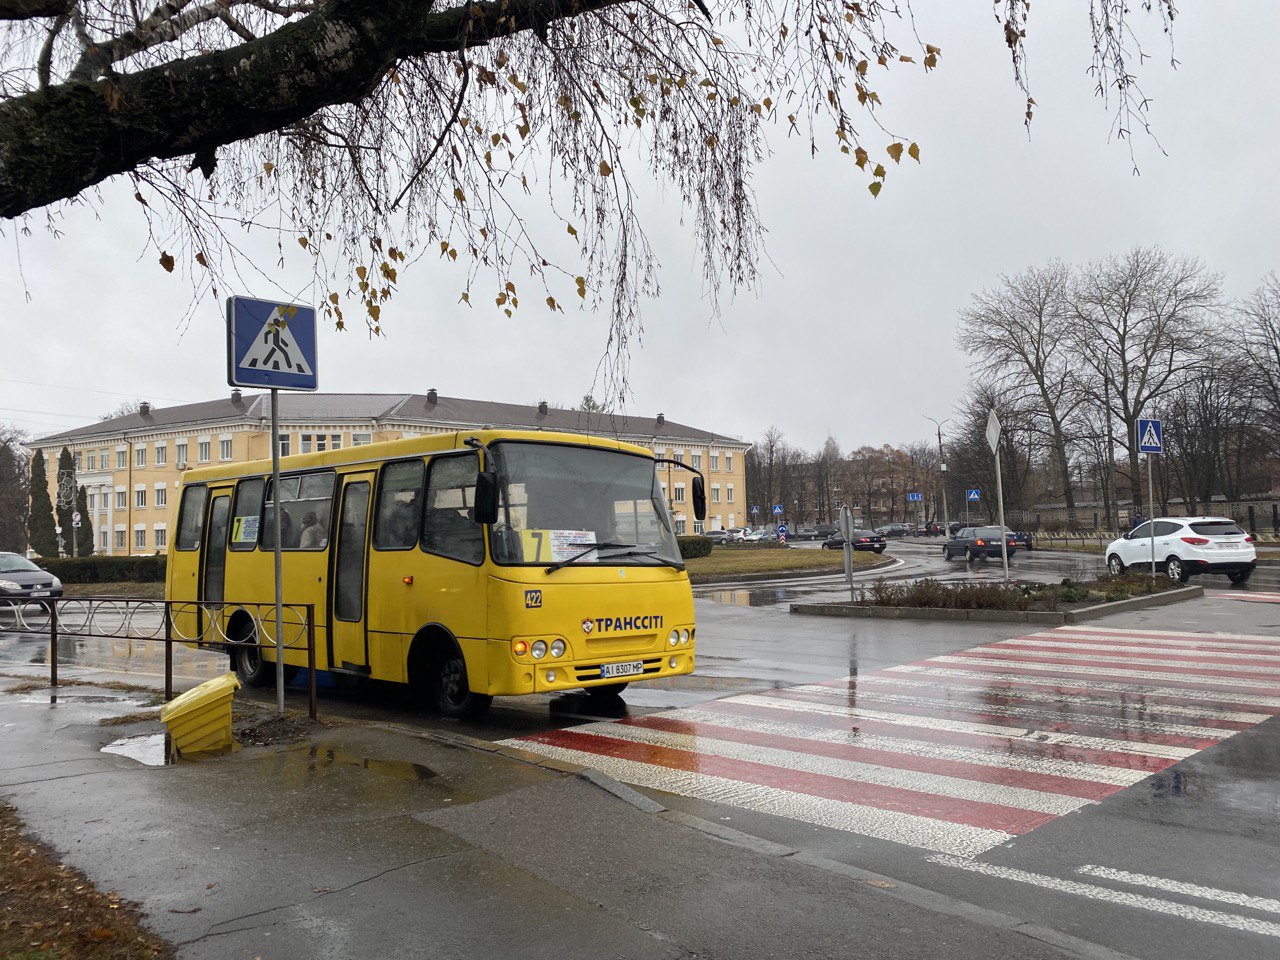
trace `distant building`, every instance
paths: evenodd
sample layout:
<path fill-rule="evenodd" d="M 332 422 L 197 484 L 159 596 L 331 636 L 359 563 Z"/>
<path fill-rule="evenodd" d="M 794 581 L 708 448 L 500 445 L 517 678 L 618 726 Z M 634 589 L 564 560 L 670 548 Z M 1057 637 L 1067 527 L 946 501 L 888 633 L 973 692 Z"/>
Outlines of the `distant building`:
<path fill-rule="evenodd" d="M 88 521 L 93 525 L 99 554 L 136 555 L 167 552 L 175 490 L 183 469 L 218 462 L 240 462 L 271 457 L 269 395 L 232 391 L 228 398 L 163 408 L 143 404 L 138 412 L 41 438 L 27 445 L 55 465 L 61 450 L 67 446 L 76 461 L 76 482 L 87 489 Z M 661 456 L 681 460 L 702 471 L 707 479 L 708 512 L 706 530 L 746 525 L 744 455 L 750 445 L 737 439 L 664 419 L 602 414 L 553 408 L 444 397 L 431 390 L 426 394 L 281 393 L 279 402 L 281 456 L 487 426 L 538 429 L 609 436 L 650 447 Z M 658 476 L 679 532 L 699 532 L 704 525 L 693 520 L 691 474 L 661 465 Z M 50 469 L 51 496 L 56 495 L 56 469 Z"/>

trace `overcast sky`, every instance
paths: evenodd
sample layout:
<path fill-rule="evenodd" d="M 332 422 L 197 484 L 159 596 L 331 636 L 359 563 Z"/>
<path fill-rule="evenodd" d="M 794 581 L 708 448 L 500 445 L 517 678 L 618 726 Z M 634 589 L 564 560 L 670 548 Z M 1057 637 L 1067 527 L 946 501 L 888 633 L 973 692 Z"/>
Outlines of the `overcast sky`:
<path fill-rule="evenodd" d="M 1038 108 L 1029 139 L 1021 121 L 1022 104 L 989 0 L 916 0 L 920 35 L 944 50 L 939 70 L 927 76 L 901 69 L 879 85 L 893 132 L 920 142 L 923 162 L 894 169 L 879 199 L 871 199 L 864 176 L 833 152 L 810 161 L 807 150 L 773 132 L 774 156 L 758 170 L 755 183 L 770 238 L 760 284 L 711 319 L 691 245 L 672 203 L 655 194 L 646 222 L 661 259 L 663 296 L 644 310 L 646 333 L 631 362 L 633 414 L 656 415 L 752 440 L 776 424 L 791 442 L 815 449 L 830 432 L 844 448 L 933 437 L 927 419 L 950 417 L 968 378 L 964 359 L 953 344 L 956 310 L 999 275 L 1056 257 L 1078 263 L 1140 242 L 1195 256 L 1224 275 L 1228 294 L 1242 296 L 1278 265 L 1280 113 L 1275 107 L 1272 44 L 1280 32 L 1280 2 L 1185 0 L 1175 28 L 1177 71 L 1154 18 L 1144 25 L 1151 59 L 1142 74 L 1157 135 L 1168 156 L 1140 133 L 1135 148 L 1142 176 L 1134 176 L 1127 146 L 1107 141 L 1112 118 L 1092 91 L 1087 13 L 1079 3 L 1036 4 L 1032 12 L 1031 77 Z M 223 311 L 208 299 L 184 332 L 178 326 L 191 294 L 181 278 L 160 272 L 129 188 L 108 185 L 101 208 L 68 210 L 60 240 L 39 232 L 21 240 L 22 278 L 14 252 L 13 224 L 5 224 L 0 267 L 0 309 L 9 350 L 0 371 L 0 417 L 38 435 L 76 426 L 135 396 L 159 405 L 208 399 L 226 393 Z M 528 308 L 509 321 L 499 313 L 457 305 L 463 273 L 429 260 L 402 272 L 399 292 L 382 314 L 387 337 L 370 341 L 358 324 L 349 332 L 321 331 L 320 384 L 325 391 L 415 391 L 491 400 L 574 404 L 591 389 L 607 331 L 601 317 Z"/>

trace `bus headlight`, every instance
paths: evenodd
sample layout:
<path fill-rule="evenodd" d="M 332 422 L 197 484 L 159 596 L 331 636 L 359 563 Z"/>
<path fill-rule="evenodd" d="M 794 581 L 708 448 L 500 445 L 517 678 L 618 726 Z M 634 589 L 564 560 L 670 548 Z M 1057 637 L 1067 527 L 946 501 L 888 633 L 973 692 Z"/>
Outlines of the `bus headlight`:
<path fill-rule="evenodd" d="M 564 655 L 566 648 L 565 642 L 559 638 L 552 641 L 550 648 L 550 652 L 553 658 L 558 658 Z"/>
<path fill-rule="evenodd" d="M 669 633 L 668 641 L 670 646 L 675 647 L 679 641 L 679 630 L 674 629 Z"/>
<path fill-rule="evenodd" d="M 535 660 L 539 660 L 545 657 L 548 649 L 546 642 L 542 640 L 535 640 L 531 647 L 531 655 Z"/>
<path fill-rule="evenodd" d="M 686 629 L 682 629 L 680 632 L 680 641 L 681 645 L 688 645 L 690 638 L 690 632 Z"/>

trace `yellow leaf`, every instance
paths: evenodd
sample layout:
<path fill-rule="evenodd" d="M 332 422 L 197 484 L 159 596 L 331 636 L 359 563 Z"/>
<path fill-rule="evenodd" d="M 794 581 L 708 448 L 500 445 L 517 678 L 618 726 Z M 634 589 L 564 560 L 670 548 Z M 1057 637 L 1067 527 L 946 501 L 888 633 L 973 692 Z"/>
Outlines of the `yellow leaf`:
<path fill-rule="evenodd" d="M 925 48 L 927 53 L 935 56 L 941 53 L 941 49 L 933 44 L 926 44 Z"/>
<path fill-rule="evenodd" d="M 309 242 L 307 236 L 299 236 L 298 241 L 299 245 L 305 250 L 308 249 Z"/>
<path fill-rule="evenodd" d="M 165 250 L 160 256 L 159 263 L 166 272 L 173 272 L 175 263 L 174 258 Z"/>
<path fill-rule="evenodd" d="M 571 224 L 567 224 L 567 231 L 571 236 L 578 237 L 578 232 L 575 227 Z"/>
<path fill-rule="evenodd" d="M 881 164 L 877 164 L 873 172 L 873 176 L 883 180 L 886 175 L 885 169 Z"/>
<path fill-rule="evenodd" d="M 893 143 L 885 150 L 895 163 L 899 162 L 904 149 L 902 143 Z"/>
<path fill-rule="evenodd" d="M 881 182 L 875 181 L 867 186 L 873 197 L 878 197 L 882 187 Z"/>
<path fill-rule="evenodd" d="M 358 278 L 362 281 L 366 279 L 367 273 L 366 267 L 362 265 L 358 265 L 355 271 Z"/>
<path fill-rule="evenodd" d="M 379 320 L 380 312 L 380 306 L 371 303 L 366 307 L 371 318 L 375 321 Z"/>
<path fill-rule="evenodd" d="M 460 297 L 460 301 L 464 302 L 469 304 L 469 292 L 464 291 Z"/>
<path fill-rule="evenodd" d="M 908 155 L 919 163 L 920 161 L 920 149 L 916 143 L 912 142 L 908 148 Z"/>
<path fill-rule="evenodd" d="M 455 198 L 461 203 L 466 203 L 466 197 L 465 193 L 461 187 L 455 187 L 454 194 Z"/>
<path fill-rule="evenodd" d="M 607 177 L 611 175 L 613 171 L 609 164 L 602 159 L 599 164 L 599 172 L 602 177 Z"/>
<path fill-rule="evenodd" d="M 263 167 L 264 171 L 268 176 L 271 175 L 275 168 L 274 164 L 269 161 L 263 162 Z"/>
<path fill-rule="evenodd" d="M 558 305 L 556 301 L 551 295 L 546 298 L 546 302 L 550 310 L 554 311 L 558 309 Z"/>
<path fill-rule="evenodd" d="M 855 161 L 858 167 L 865 169 L 865 166 L 869 159 L 867 151 L 863 148 L 859 146 L 854 150 Z"/>
<path fill-rule="evenodd" d="M 332 292 L 329 296 L 329 301 L 336 305 L 339 303 L 339 296 L 336 292 Z"/>
<path fill-rule="evenodd" d="M 208 267 L 207 260 L 203 252 L 197 252 L 195 256 L 196 262 L 203 267 Z"/>

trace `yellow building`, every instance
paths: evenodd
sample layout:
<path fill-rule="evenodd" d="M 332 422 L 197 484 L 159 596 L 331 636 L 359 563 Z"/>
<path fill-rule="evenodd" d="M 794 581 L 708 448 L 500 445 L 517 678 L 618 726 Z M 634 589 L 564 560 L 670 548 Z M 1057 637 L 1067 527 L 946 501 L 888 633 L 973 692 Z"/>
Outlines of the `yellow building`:
<path fill-rule="evenodd" d="M 92 524 L 97 554 L 142 555 L 167 552 L 171 511 L 182 470 L 203 465 L 267 458 L 271 455 L 269 394 L 246 394 L 235 388 L 227 398 L 164 408 L 143 404 L 137 412 L 35 440 L 28 447 L 42 450 L 49 465 L 51 499 L 57 496 L 57 457 L 66 446 L 76 461 L 76 484 L 86 488 L 88 515 L 81 520 Z M 541 429 L 607 436 L 648 446 L 660 455 L 688 463 L 706 475 L 708 504 L 706 530 L 748 525 L 743 457 L 750 445 L 736 439 L 667 420 L 662 416 L 643 418 L 551 408 L 545 403 L 532 406 L 443 397 L 434 390 L 421 394 L 280 393 L 280 455 L 327 450 L 419 435 L 492 427 Z M 693 533 L 703 526 L 693 519 L 689 473 L 663 466 L 658 475 L 679 531 Z"/>

